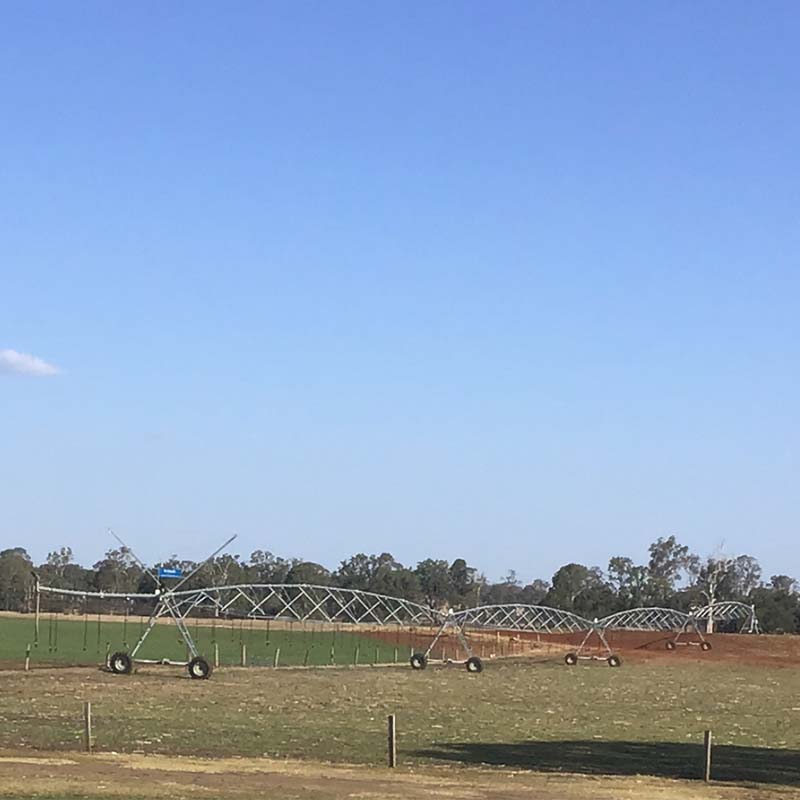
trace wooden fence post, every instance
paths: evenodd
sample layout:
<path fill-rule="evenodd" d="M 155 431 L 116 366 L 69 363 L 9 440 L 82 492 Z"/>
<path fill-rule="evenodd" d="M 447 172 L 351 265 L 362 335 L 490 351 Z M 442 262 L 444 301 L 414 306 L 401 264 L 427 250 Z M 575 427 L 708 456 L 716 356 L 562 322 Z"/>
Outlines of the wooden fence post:
<path fill-rule="evenodd" d="M 388 766 L 391 768 L 395 768 L 397 764 L 396 747 L 396 717 L 393 713 L 387 716 L 387 730 L 388 760 Z"/>
<path fill-rule="evenodd" d="M 707 729 L 704 733 L 704 781 L 707 783 L 711 781 L 712 751 L 712 731 Z"/>
<path fill-rule="evenodd" d="M 87 700 L 84 704 L 84 712 L 83 716 L 84 720 L 84 742 L 85 750 L 88 754 L 92 752 L 92 721 L 91 702 Z"/>

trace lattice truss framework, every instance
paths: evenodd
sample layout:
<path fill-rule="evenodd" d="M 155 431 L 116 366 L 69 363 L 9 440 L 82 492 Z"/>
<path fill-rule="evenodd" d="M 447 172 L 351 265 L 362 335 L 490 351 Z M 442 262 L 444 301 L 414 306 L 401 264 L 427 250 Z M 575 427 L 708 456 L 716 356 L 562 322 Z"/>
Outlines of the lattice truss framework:
<path fill-rule="evenodd" d="M 502 630 L 517 630 L 542 633 L 581 631 L 596 629 L 611 630 L 680 631 L 697 624 L 705 624 L 712 615 L 715 623 L 735 622 L 740 625 L 740 630 L 755 633 L 759 632 L 759 624 L 753 607 L 736 601 L 725 601 L 701 608 L 689 614 L 675 609 L 660 607 L 645 607 L 621 611 L 598 620 L 592 621 L 569 612 L 544 606 L 516 604 L 478 607 L 459 612 L 453 616 L 466 628 L 488 628 Z"/>
<path fill-rule="evenodd" d="M 458 612 L 453 615 L 453 620 L 463 628 L 478 628 L 498 630 L 513 630 L 552 633 L 582 631 L 592 627 L 592 623 L 574 613 L 546 606 L 514 604 L 482 606 Z"/>
<path fill-rule="evenodd" d="M 760 626 L 753 606 L 736 601 L 725 601 L 716 603 L 712 606 L 705 606 L 694 613 L 695 620 L 706 621 L 710 618 L 716 623 L 736 622 L 741 623 L 740 632 L 760 633 Z"/>
<path fill-rule="evenodd" d="M 69 595 L 102 599 L 149 600 L 173 610 L 182 620 L 194 616 L 211 616 L 227 618 L 261 619 L 379 625 L 434 626 L 441 623 L 441 615 L 419 604 L 403 599 L 359 590 L 303 584 L 242 584 L 173 592 L 169 590 L 159 594 L 84 592 L 40 586 L 39 591 L 45 594 Z"/>
<path fill-rule="evenodd" d="M 692 622 L 692 616 L 678 610 L 660 607 L 645 607 L 621 611 L 601 619 L 598 624 L 601 628 L 608 629 L 658 631 L 673 631 L 680 630 Z"/>
<path fill-rule="evenodd" d="M 242 584 L 176 592 L 173 596 L 182 617 L 204 612 L 216 616 L 258 619 L 280 619 L 296 621 L 318 621 L 357 624 L 384 625 L 436 625 L 440 618 L 436 613 L 421 605 L 407 600 L 360 590 L 302 584 Z"/>

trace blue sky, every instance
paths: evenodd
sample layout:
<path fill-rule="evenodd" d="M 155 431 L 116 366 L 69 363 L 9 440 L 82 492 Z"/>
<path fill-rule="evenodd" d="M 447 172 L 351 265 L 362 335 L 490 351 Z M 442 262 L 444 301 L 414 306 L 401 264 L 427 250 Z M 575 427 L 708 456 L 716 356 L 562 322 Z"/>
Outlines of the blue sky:
<path fill-rule="evenodd" d="M 495 579 L 513 567 L 524 580 L 548 576 L 568 560 L 604 566 L 617 553 L 644 560 L 648 542 L 673 533 L 699 552 L 753 553 L 766 571 L 800 575 L 798 539 L 800 218 L 800 11 L 795 3 L 309 3 L 8 3 L 0 27 L 0 381 L 0 546 L 23 544 L 38 559 L 64 543 L 90 563 L 115 543 L 103 531 L 112 525 L 147 558 L 202 556 L 234 530 L 243 556 L 258 548 L 335 565 L 350 553 L 391 551 L 402 562 L 463 556 Z"/>

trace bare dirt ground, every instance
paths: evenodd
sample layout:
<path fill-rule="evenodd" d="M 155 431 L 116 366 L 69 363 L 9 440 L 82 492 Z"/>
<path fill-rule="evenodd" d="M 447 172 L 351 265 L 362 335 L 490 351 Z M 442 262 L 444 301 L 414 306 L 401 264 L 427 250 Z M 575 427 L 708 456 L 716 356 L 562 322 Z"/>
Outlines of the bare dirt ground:
<path fill-rule="evenodd" d="M 148 798 L 238 800 L 259 797 L 279 797 L 283 800 L 331 800 L 335 798 L 380 798 L 398 800 L 410 798 L 460 800 L 522 800 L 624 800 L 630 798 L 661 800 L 787 800 L 798 795 L 795 788 L 724 786 L 636 777 L 595 777 L 572 775 L 549 775 L 470 768 L 389 769 L 284 760 L 223 758 L 219 759 L 112 754 L 74 755 L 0 751 L 0 798 L 48 798 L 64 800 L 75 798 Z"/>

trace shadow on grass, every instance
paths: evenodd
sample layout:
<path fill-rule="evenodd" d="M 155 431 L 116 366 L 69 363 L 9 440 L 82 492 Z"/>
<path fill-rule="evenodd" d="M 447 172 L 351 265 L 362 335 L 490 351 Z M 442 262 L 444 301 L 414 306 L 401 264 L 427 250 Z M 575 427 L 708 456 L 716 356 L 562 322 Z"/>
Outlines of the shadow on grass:
<path fill-rule="evenodd" d="M 573 740 L 569 741 L 531 741 L 515 743 L 443 743 L 426 750 L 415 751 L 414 756 L 444 761 L 513 767 L 543 772 L 560 772 L 593 775 L 644 775 L 684 779 L 701 778 L 703 774 L 704 751 L 702 745 L 689 743 Z M 800 751 L 723 745 L 713 748 L 712 779 L 722 781 L 747 782 L 800 786 Z"/>

